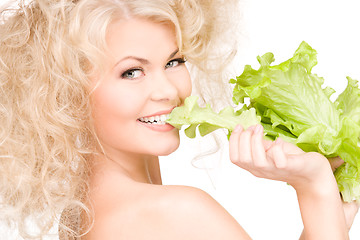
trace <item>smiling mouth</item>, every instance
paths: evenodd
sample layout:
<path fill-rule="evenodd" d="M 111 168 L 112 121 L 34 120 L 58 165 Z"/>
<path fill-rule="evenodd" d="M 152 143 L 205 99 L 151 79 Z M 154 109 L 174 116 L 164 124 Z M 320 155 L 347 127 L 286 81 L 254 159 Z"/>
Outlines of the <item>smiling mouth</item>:
<path fill-rule="evenodd" d="M 138 119 L 141 122 L 148 124 L 165 125 L 167 120 L 169 116 L 169 114 L 160 114 L 162 115 L 158 115 L 149 117 L 142 117 Z"/>

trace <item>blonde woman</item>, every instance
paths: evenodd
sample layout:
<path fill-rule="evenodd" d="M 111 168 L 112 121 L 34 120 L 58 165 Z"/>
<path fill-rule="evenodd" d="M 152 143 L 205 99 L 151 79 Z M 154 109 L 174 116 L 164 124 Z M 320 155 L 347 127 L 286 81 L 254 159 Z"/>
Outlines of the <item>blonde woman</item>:
<path fill-rule="evenodd" d="M 229 213 L 205 192 L 189 186 L 162 186 L 158 157 L 172 153 L 179 145 L 178 130 L 164 122 L 172 109 L 183 104 L 184 99 L 192 93 L 192 83 L 188 67 L 192 70 L 193 80 L 196 90 L 209 99 L 217 97 L 221 84 L 222 73 L 234 54 L 229 35 L 237 6 L 237 1 L 153 0 L 81 0 L 77 1 L 35 0 L 19 2 L 18 8 L 3 8 L 0 29 L 0 175 L 1 216 L 16 225 L 24 239 L 45 237 L 52 227 L 58 225 L 60 239 L 84 239 L 88 240 L 111 239 L 228 239 L 251 239 L 246 232 Z M 280 141 L 264 142 L 261 126 L 254 126 L 245 131 L 238 125 L 230 139 L 230 157 L 232 162 L 257 176 L 287 182 L 296 190 L 304 224 L 302 239 L 348 239 L 348 231 L 341 201 L 331 167 L 326 158 L 316 153 L 305 153 L 295 146 Z M 37 226 L 37 231 L 32 231 L 27 226 L 28 220 Z M 196 88 L 198 84 L 209 88 Z"/>

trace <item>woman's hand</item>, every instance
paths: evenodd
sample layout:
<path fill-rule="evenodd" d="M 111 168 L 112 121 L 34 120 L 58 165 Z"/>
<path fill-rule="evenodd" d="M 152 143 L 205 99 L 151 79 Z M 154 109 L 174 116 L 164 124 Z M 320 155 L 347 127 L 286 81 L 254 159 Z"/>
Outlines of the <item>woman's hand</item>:
<path fill-rule="evenodd" d="M 307 190 L 312 187 L 317 191 L 326 185 L 325 181 L 333 180 L 331 168 L 327 159 L 320 154 L 315 152 L 307 153 L 291 143 L 284 142 L 279 138 L 275 141 L 268 141 L 263 139 L 263 128 L 260 124 L 250 127 L 244 131 L 241 126 L 237 126 L 230 137 L 230 158 L 233 163 L 242 168 L 250 172 L 257 177 L 283 181 L 288 183 L 298 190 L 303 188 Z"/>
<path fill-rule="evenodd" d="M 348 235 L 348 231 L 338 187 L 328 160 L 323 155 L 313 152 L 306 153 L 296 146 L 283 141 L 279 137 L 275 142 L 263 140 L 263 128 L 260 124 L 251 127 L 244 131 L 241 126 L 237 126 L 232 133 L 229 142 L 231 161 L 238 166 L 247 170 L 258 177 L 282 181 L 289 183 L 296 191 L 304 227 L 304 229 L 301 239 L 325 239 L 330 240 L 349 239 Z"/>
<path fill-rule="evenodd" d="M 354 201 L 352 202 L 343 202 L 343 206 L 346 222 L 346 224 L 348 228 L 348 230 L 350 230 L 360 206 L 360 202 L 358 201 Z M 334 171 L 345 162 L 341 158 L 337 157 L 333 157 L 335 158 L 330 158 L 329 161 L 333 171 Z"/>

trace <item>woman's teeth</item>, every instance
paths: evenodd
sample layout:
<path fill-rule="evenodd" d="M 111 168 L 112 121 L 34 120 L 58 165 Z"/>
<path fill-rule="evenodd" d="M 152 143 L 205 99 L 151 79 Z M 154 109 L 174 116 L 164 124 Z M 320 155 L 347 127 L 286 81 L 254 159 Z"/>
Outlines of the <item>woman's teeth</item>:
<path fill-rule="evenodd" d="M 148 117 L 143 117 L 139 118 L 140 121 L 145 123 L 152 124 L 164 125 L 167 123 L 165 122 L 168 118 L 169 114 L 162 114 L 164 115 L 160 115 Z"/>

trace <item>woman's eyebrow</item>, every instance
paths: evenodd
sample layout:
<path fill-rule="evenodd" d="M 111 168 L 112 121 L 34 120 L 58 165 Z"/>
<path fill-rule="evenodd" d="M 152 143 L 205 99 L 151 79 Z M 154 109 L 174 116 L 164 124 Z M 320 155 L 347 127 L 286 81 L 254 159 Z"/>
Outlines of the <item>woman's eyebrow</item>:
<path fill-rule="evenodd" d="M 113 66 L 117 66 L 120 62 L 130 59 L 131 59 L 135 60 L 145 65 L 149 64 L 149 60 L 148 60 L 144 58 L 133 56 L 127 56 L 123 58 L 116 62 L 117 63 Z"/>
<path fill-rule="evenodd" d="M 175 56 L 179 51 L 179 48 L 178 48 L 173 52 L 171 53 L 168 59 L 169 60 Z"/>
<path fill-rule="evenodd" d="M 117 63 L 113 66 L 116 66 L 121 62 L 125 60 L 132 59 L 137 61 L 145 65 L 149 64 L 149 60 L 147 60 L 147 59 L 135 56 L 127 56 L 123 58 L 116 62 Z M 175 56 L 179 51 L 179 48 L 178 48 L 170 54 L 168 58 L 168 60 L 169 60 Z"/>

